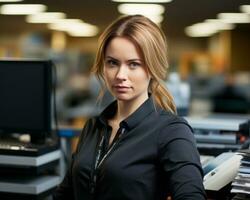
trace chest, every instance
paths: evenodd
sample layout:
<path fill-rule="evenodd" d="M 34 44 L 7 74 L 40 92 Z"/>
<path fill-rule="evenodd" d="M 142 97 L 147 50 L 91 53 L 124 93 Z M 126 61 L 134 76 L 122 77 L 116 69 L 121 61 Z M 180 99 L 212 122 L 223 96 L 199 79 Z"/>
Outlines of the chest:
<path fill-rule="evenodd" d="M 116 182 L 117 180 L 121 180 L 128 183 L 136 181 L 142 181 L 145 179 L 145 175 L 147 176 L 154 177 L 156 173 L 157 163 L 157 139 L 156 134 L 152 128 L 152 132 L 150 131 L 145 132 L 136 130 L 125 133 L 117 142 L 110 153 L 106 157 L 98 169 L 98 176 L 99 180 Z M 96 159 L 97 151 L 97 147 L 101 138 L 94 134 L 92 137 L 87 137 L 76 158 L 73 165 L 74 167 L 74 172 L 75 176 L 82 176 L 89 179 L 94 168 L 94 164 Z"/>

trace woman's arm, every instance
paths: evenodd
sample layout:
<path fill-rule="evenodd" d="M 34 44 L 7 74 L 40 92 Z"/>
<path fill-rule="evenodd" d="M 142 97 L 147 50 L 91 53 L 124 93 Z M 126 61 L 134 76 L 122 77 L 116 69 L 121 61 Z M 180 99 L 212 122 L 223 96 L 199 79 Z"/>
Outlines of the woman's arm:
<path fill-rule="evenodd" d="M 70 167 L 67 172 L 63 180 L 59 186 L 57 188 L 53 195 L 53 200 L 66 200 L 71 199 L 69 200 L 74 200 L 74 197 L 72 185 L 72 176 L 71 174 L 72 164 L 74 161 L 74 156 L 73 154 Z"/>
<path fill-rule="evenodd" d="M 185 123 L 181 122 L 177 122 L 171 124 L 167 126 L 165 130 L 162 130 L 159 136 L 159 148 L 160 162 L 161 164 L 167 179 L 167 186 L 169 190 L 173 200 L 205 200 L 206 196 L 205 191 L 203 185 L 203 173 L 202 168 L 200 162 L 199 154 L 197 150 L 195 142 L 191 128 Z"/>

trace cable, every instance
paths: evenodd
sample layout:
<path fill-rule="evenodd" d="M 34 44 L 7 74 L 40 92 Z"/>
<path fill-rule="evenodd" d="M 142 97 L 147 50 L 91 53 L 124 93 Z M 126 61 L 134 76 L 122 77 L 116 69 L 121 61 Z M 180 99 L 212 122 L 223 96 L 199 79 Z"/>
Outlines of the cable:
<path fill-rule="evenodd" d="M 57 73 L 56 66 L 50 59 L 50 62 L 52 66 L 52 93 L 53 109 L 54 118 L 55 128 L 55 135 L 58 136 L 58 121 L 57 114 L 56 99 L 56 93 L 57 77 Z M 53 130 L 52 132 L 54 132 Z"/>
<path fill-rule="evenodd" d="M 53 80 L 52 83 L 52 88 L 53 104 L 54 119 L 55 123 L 55 132 L 54 137 L 56 140 L 58 139 L 57 143 L 61 146 L 60 143 L 59 135 L 58 120 L 57 114 L 56 99 L 56 94 L 57 78 L 57 72 L 56 65 L 50 60 L 52 67 L 53 71 L 52 75 L 53 73 L 52 80 Z M 61 148 L 61 153 L 62 151 L 63 157 L 64 159 L 68 166 L 69 163 L 69 160 L 67 156 L 66 151 Z"/>

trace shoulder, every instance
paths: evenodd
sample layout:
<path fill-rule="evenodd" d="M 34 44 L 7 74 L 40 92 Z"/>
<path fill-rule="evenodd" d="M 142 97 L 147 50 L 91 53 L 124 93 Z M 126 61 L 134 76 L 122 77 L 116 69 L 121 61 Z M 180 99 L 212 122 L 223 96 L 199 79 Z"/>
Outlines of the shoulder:
<path fill-rule="evenodd" d="M 87 120 L 84 124 L 82 131 L 82 135 L 83 134 L 86 132 L 88 132 L 94 129 L 94 128 L 98 128 L 100 125 L 99 116 L 94 116 L 96 117 L 92 117 L 88 119 Z"/>
<path fill-rule="evenodd" d="M 93 126 L 94 125 L 95 125 L 98 120 L 98 117 L 96 116 L 94 117 L 92 117 L 87 120 L 84 125 L 84 128 Z"/>
<path fill-rule="evenodd" d="M 83 128 L 81 132 L 80 137 L 79 139 L 81 140 L 87 136 L 87 134 L 92 132 L 95 127 L 96 127 L 98 123 L 97 124 L 98 118 L 99 117 L 93 117 L 88 119 L 86 119 L 88 120 L 84 123 Z"/>
<path fill-rule="evenodd" d="M 157 143 L 158 152 L 161 160 L 165 160 L 163 159 L 169 160 L 173 163 L 177 162 L 176 161 L 184 163 L 184 161 L 187 163 L 196 163 L 197 166 L 199 166 L 199 154 L 197 148 L 196 142 L 194 137 L 192 128 L 184 118 L 171 114 L 164 115 L 166 114 L 164 114 L 160 117 L 167 118 L 165 123 L 162 127 L 158 134 Z"/>
<path fill-rule="evenodd" d="M 178 127 L 186 127 L 192 131 L 192 127 L 189 124 L 184 118 L 170 112 L 164 110 L 160 110 L 158 115 L 159 116 L 159 120 L 163 125 L 165 128 Z"/>
<path fill-rule="evenodd" d="M 159 114 L 159 120 L 161 124 L 161 128 L 159 132 L 159 139 L 160 143 L 168 143 L 174 140 L 180 139 L 185 140 L 187 140 L 193 143 L 194 141 L 193 131 L 192 128 L 185 119 L 172 113 L 162 110 Z"/>
<path fill-rule="evenodd" d="M 83 144 L 85 140 L 89 135 L 89 134 L 93 133 L 93 131 L 97 126 L 98 117 L 93 117 L 88 119 L 86 119 L 88 120 L 84 123 L 83 128 L 79 137 L 79 143 L 78 141 L 77 151 L 75 152 L 79 152 L 78 151 Z"/>

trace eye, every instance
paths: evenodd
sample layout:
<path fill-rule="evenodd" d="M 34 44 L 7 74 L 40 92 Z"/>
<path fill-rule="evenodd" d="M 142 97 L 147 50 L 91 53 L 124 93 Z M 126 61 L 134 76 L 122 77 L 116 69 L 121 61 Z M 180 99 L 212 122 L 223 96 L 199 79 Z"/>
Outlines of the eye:
<path fill-rule="evenodd" d="M 141 66 L 141 63 L 137 62 L 132 62 L 128 65 L 133 69 Z"/>
<path fill-rule="evenodd" d="M 111 67 L 115 67 L 118 66 L 119 63 L 116 61 L 111 59 L 109 60 L 108 61 L 107 59 L 106 64 Z"/>

